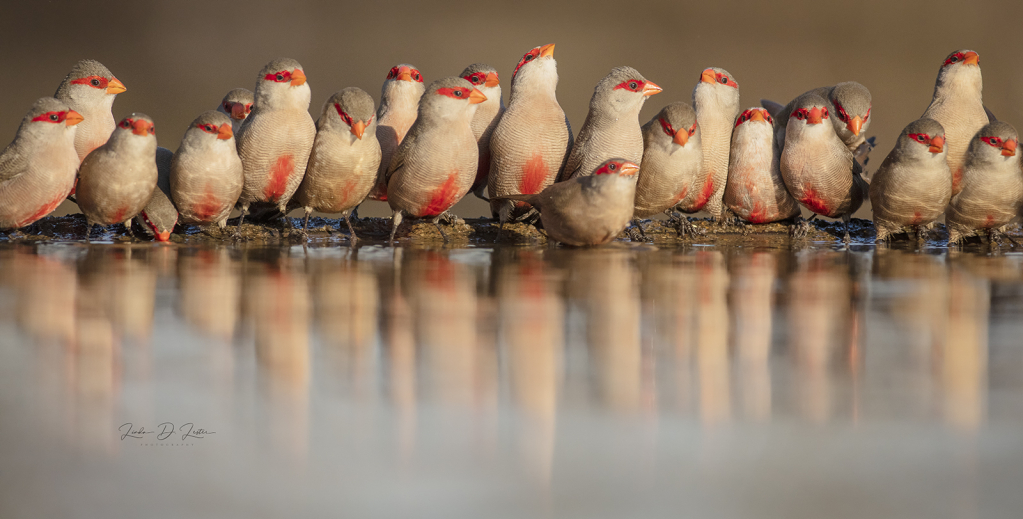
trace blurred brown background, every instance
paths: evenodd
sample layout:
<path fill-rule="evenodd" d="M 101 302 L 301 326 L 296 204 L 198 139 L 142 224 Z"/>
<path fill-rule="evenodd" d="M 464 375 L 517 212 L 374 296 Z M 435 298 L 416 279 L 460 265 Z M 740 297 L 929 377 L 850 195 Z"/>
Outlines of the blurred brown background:
<path fill-rule="evenodd" d="M 865 84 L 874 95 L 870 134 L 878 137 L 868 170 L 876 169 L 901 129 L 924 111 L 930 100 L 937 71 L 948 52 L 965 47 L 979 52 L 985 79 L 984 102 L 1001 120 L 1023 125 L 1023 71 L 1020 67 L 1020 22 L 1023 18 L 1023 2 L 1008 0 L 975 3 L 935 0 L 928 2 L 832 2 L 793 0 L 755 5 L 740 1 L 688 2 L 673 0 L 562 2 L 527 1 L 510 3 L 385 1 L 356 3 L 321 0 L 293 0 L 288 2 L 187 0 L 174 2 L 36 2 L 5 6 L 0 21 L 0 67 L 5 72 L 0 109 L 0 141 L 8 143 L 33 100 L 51 95 L 76 60 L 89 57 L 103 62 L 129 89 L 113 104 L 116 119 L 136 110 L 155 118 L 159 144 L 175 150 L 188 123 L 203 110 L 215 108 L 227 90 L 238 86 L 253 89 L 257 70 L 274 57 L 289 56 L 302 62 L 313 90 L 312 115 L 316 117 L 328 95 L 346 86 L 359 86 L 378 99 L 382 81 L 392 65 L 405 61 L 420 67 L 426 81 L 457 74 L 469 63 L 488 62 L 499 69 L 506 98 L 513 68 L 527 49 L 553 41 L 561 79 L 557 95 L 576 132 L 583 122 L 594 84 L 614 66 L 632 65 L 665 90 L 647 102 L 640 119 L 645 122 L 667 103 L 688 99 L 703 67 L 719 66 L 731 71 L 740 85 L 743 107 L 758 105 L 760 97 L 784 102 L 811 88 L 852 79 Z M 486 206 L 471 196 L 456 206 L 455 213 L 467 217 L 488 213 Z M 373 201 L 363 207 L 362 216 L 389 214 L 385 204 Z"/>

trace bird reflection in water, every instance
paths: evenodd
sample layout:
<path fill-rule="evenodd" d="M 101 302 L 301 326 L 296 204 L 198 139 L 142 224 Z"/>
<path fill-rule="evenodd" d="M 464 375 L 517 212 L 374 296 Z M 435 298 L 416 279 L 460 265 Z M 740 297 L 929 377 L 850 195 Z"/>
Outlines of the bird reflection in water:
<path fill-rule="evenodd" d="M 310 298 L 306 275 L 301 268 L 301 261 L 283 257 L 267 257 L 256 263 L 250 255 L 243 277 L 243 313 L 253 337 L 259 369 L 258 374 L 266 399 L 266 418 L 260 426 L 271 434 L 271 442 L 278 451 L 296 461 L 305 461 L 308 451 L 310 363 Z"/>

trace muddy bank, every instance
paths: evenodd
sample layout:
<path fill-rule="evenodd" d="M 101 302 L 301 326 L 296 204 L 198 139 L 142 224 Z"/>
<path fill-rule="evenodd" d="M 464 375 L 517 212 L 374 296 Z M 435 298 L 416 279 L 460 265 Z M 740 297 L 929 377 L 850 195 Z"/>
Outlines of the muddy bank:
<path fill-rule="evenodd" d="M 645 242 L 663 246 L 685 243 L 784 247 L 796 243 L 840 243 L 844 234 L 843 222 L 816 220 L 809 222 L 809 230 L 804 238 L 791 238 L 789 225 L 777 223 L 758 225 L 721 225 L 706 219 L 693 219 L 692 224 L 696 234 L 682 237 L 665 220 L 644 220 L 642 236 L 635 228 L 626 229 L 618 239 L 622 241 Z M 308 234 L 302 235 L 302 218 L 293 218 L 266 223 L 244 223 L 239 231 L 236 219 L 231 220 L 226 228 L 179 225 L 171 236 L 171 242 L 182 244 L 284 243 L 349 244 L 349 232 L 342 219 L 310 218 Z M 88 231 L 83 214 L 74 214 L 57 217 L 47 217 L 24 229 L 0 233 L 0 241 L 86 241 L 105 243 L 143 242 L 154 240 L 144 229 L 135 224 L 130 232 L 120 224 Z M 485 218 L 467 219 L 456 218 L 454 222 L 441 224 L 449 247 L 482 246 L 497 244 L 541 245 L 547 242 L 544 232 L 531 224 L 509 223 L 502 230 L 497 222 Z M 405 219 L 395 236 L 399 242 L 426 245 L 445 245 L 445 239 L 431 220 Z M 361 244 L 385 244 L 389 238 L 392 221 L 388 218 L 367 217 L 351 220 Z M 876 233 L 870 220 L 852 219 L 849 228 L 852 244 L 873 244 Z M 948 239 L 943 224 L 926 233 L 924 246 L 942 248 Z M 1002 244 L 1012 249 L 1021 248 L 1011 240 L 1023 243 L 1019 227 L 1014 226 Z M 966 246 L 973 247 L 986 244 L 986 239 L 973 238 Z M 904 235 L 893 240 L 893 246 L 903 243 L 914 243 Z"/>

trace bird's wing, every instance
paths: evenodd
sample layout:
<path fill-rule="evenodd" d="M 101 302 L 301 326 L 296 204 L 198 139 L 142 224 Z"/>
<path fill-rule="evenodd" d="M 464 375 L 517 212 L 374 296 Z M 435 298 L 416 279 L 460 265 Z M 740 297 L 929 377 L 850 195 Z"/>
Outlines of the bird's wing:
<path fill-rule="evenodd" d="M 784 109 L 784 105 L 770 100 L 765 99 L 761 99 L 760 102 L 761 106 L 769 112 L 771 116 L 777 118 L 779 112 L 780 112 Z"/>
<path fill-rule="evenodd" d="M 0 154 L 0 183 L 5 182 L 18 177 L 27 169 L 26 158 L 18 152 L 13 141 Z"/>
<path fill-rule="evenodd" d="M 984 106 L 984 109 L 987 116 L 988 116 L 989 122 L 996 122 L 997 120 L 996 116 L 992 113 L 988 107 Z"/>

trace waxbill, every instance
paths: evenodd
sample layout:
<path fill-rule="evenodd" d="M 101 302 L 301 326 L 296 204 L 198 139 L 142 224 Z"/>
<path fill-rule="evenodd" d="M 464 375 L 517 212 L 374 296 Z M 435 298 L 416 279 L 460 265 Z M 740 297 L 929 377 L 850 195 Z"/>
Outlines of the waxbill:
<path fill-rule="evenodd" d="M 780 158 L 780 171 L 786 186 L 796 200 L 815 214 L 832 218 L 841 218 L 846 225 L 845 242 L 849 242 L 848 225 L 851 214 L 858 209 L 867 193 L 867 185 L 861 176 L 861 167 L 829 122 L 828 102 L 817 94 L 808 94 L 797 98 L 787 124 L 786 135 Z"/>
<path fill-rule="evenodd" d="M 505 110 L 498 74 L 495 68 L 487 64 L 477 63 L 467 67 L 459 76 L 469 81 L 487 97 L 486 101 L 478 105 L 471 126 L 478 145 L 479 154 L 477 176 L 470 190 L 475 196 L 485 201 L 490 201 L 485 195 L 487 188 L 491 157 L 490 150 L 490 143 L 491 137 L 499 122 L 500 118 Z"/>
<path fill-rule="evenodd" d="M 182 223 L 204 225 L 216 224 L 223 229 L 231 212 L 240 197 L 244 185 L 243 166 L 238 154 L 232 128 L 234 120 L 218 110 L 204 112 L 190 124 L 183 137 L 179 149 L 174 155 L 169 174 L 169 186 L 171 198 L 179 211 Z"/>
<path fill-rule="evenodd" d="M 678 218 L 678 228 L 679 234 L 689 230 L 685 217 L 676 217 L 672 213 L 682 201 L 692 197 L 692 186 L 701 173 L 703 157 L 701 146 L 701 133 L 694 110 L 687 102 L 676 102 L 666 106 L 642 127 L 644 146 L 642 158 L 642 168 L 638 175 L 635 199 L 634 218 L 643 218 L 664 212 L 674 219 Z"/>
<path fill-rule="evenodd" d="M 170 178 L 171 166 L 174 154 L 168 149 L 158 146 L 156 150 L 157 182 L 149 201 L 142 210 L 135 218 L 136 222 L 152 235 L 157 242 L 168 242 L 179 217 L 178 211 L 171 200 Z"/>
<path fill-rule="evenodd" d="M 970 50 L 960 50 L 951 53 L 945 60 L 938 74 L 932 101 L 921 117 L 935 119 L 945 129 L 947 153 L 947 158 L 952 177 L 952 196 L 956 195 L 961 189 L 961 181 L 968 147 L 975 134 L 990 121 L 982 100 L 982 77 L 978 54 Z"/>
<path fill-rule="evenodd" d="M 301 65 L 293 59 L 281 58 L 268 63 L 258 74 L 252 113 L 245 119 L 236 137 L 238 154 L 243 165 L 244 185 L 238 204 L 243 216 L 239 220 L 239 230 L 252 202 L 269 203 L 286 215 L 287 204 L 303 178 L 316 132 L 315 124 L 308 112 L 311 92 Z"/>
<path fill-rule="evenodd" d="M 377 184 L 370 193 L 369 199 L 387 201 L 387 184 L 385 177 L 393 155 L 417 118 L 419 102 L 425 91 L 422 74 L 415 65 L 401 64 L 391 68 L 382 87 L 380 104 L 377 110 L 377 118 L 376 136 L 381 149 L 381 160 L 377 176 Z"/>
<path fill-rule="evenodd" d="M 953 245 L 980 230 L 987 231 L 990 239 L 994 233 L 1020 215 L 1021 203 L 1023 199 L 1023 175 L 1018 148 L 1019 140 L 1016 130 L 1009 124 L 1002 122 L 993 122 L 982 127 L 970 142 L 963 168 L 960 192 L 953 196 L 945 212 L 945 219 L 949 234 L 949 244 Z"/>
<path fill-rule="evenodd" d="M 217 109 L 217 111 L 226 114 L 231 120 L 231 127 L 233 134 L 237 134 L 242 124 L 251 112 L 254 101 L 254 94 L 249 90 L 242 88 L 237 88 L 228 92 L 223 99 Z"/>
<path fill-rule="evenodd" d="M 507 195 L 503 198 L 525 202 L 539 210 L 544 229 L 550 239 L 574 246 L 592 246 L 605 244 L 615 239 L 632 219 L 636 188 L 635 176 L 639 170 L 639 165 L 620 159 L 610 159 L 596 168 L 591 174 L 580 176 L 551 185 L 538 194 Z"/>
<path fill-rule="evenodd" d="M 84 119 L 78 128 L 75 140 L 75 148 L 81 162 L 92 151 L 102 145 L 107 141 L 115 127 L 115 121 L 111 110 L 116 95 L 126 91 L 125 86 L 104 66 L 96 60 L 82 60 L 75 64 L 57 89 L 54 97 L 64 102 L 81 115 Z"/>
<path fill-rule="evenodd" d="M 489 198 L 513 194 L 535 194 L 552 184 L 563 167 L 573 143 L 571 127 L 556 97 L 556 89 L 558 81 L 557 63 L 554 57 L 554 43 L 532 48 L 518 62 L 512 77 L 508 107 L 500 119 L 490 141 L 491 160 L 488 183 Z M 522 217 L 533 210 L 525 205 L 505 200 L 490 202 L 492 215 L 504 223 L 510 219 Z"/>
<path fill-rule="evenodd" d="M 153 120 L 142 113 L 133 113 L 120 121 L 107 142 L 89 154 L 81 164 L 77 193 L 77 203 L 87 219 L 90 228 L 97 224 L 105 226 L 122 222 L 130 229 L 130 220 L 140 212 L 149 201 L 156 186 L 158 174 L 156 160 L 157 144 Z"/>
<path fill-rule="evenodd" d="M 787 190 L 779 168 L 779 157 L 774 142 L 774 120 L 767 110 L 759 107 L 753 107 L 746 110 L 737 118 L 731 139 L 728 174 L 723 199 L 726 208 L 740 218 L 754 224 L 764 224 L 792 218 L 800 214 L 799 204 Z"/>
<path fill-rule="evenodd" d="M 920 237 L 920 230 L 928 228 L 945 210 L 951 197 L 951 177 L 947 162 L 947 148 L 945 144 L 945 132 L 941 124 L 932 119 L 923 118 L 909 124 L 900 135 L 895 146 L 872 176 L 869 188 L 869 193 L 878 242 L 883 241 L 909 227 Z"/>
<path fill-rule="evenodd" d="M 639 113 L 646 99 L 662 90 L 658 85 L 645 79 L 638 71 L 630 67 L 616 67 L 598 83 L 591 98 L 588 114 L 571 150 L 564 169 L 559 177 L 560 181 L 588 174 L 596 170 L 597 166 L 611 158 L 620 158 L 641 165 L 643 153 L 643 135 L 638 119 Z"/>
<path fill-rule="evenodd" d="M 304 232 L 308 230 L 308 221 L 310 212 L 341 213 L 350 231 L 350 242 L 354 243 L 357 239 L 349 217 L 350 212 L 364 200 L 375 185 L 381 157 L 381 149 L 376 136 L 376 120 L 373 99 L 367 92 L 355 87 L 350 87 L 337 92 L 326 101 L 317 123 L 318 129 L 305 176 L 295 195 L 295 202 L 305 210 Z"/>
<path fill-rule="evenodd" d="M 870 116 L 872 100 L 869 90 L 860 83 L 849 81 L 832 86 L 822 87 L 803 93 L 819 95 L 827 100 L 831 122 L 838 136 L 855 155 L 859 156 L 869 151 L 870 146 L 866 144 L 865 133 L 871 122 Z M 781 107 L 769 100 L 760 100 L 763 107 L 773 112 L 775 123 L 776 144 L 780 147 L 784 144 L 785 134 L 789 115 L 794 109 L 795 98 L 788 105 Z"/>
<path fill-rule="evenodd" d="M 76 129 L 84 118 L 66 103 L 53 98 L 41 98 L 35 102 L 23 119 L 14 139 L 0 154 L 0 229 L 12 229 L 26 226 L 53 212 L 73 188 L 80 160 L 75 149 Z"/>
<path fill-rule="evenodd" d="M 478 159 L 478 149 L 470 125 L 477 105 L 485 101 L 486 97 L 467 80 L 455 76 L 434 81 L 426 90 L 419 104 L 417 119 L 393 156 L 385 178 L 387 182 L 387 200 L 393 211 L 391 242 L 404 214 L 419 218 L 430 216 L 446 241 L 446 236 L 438 224 L 440 216 L 467 194 L 475 178 Z"/>
<path fill-rule="evenodd" d="M 732 75 L 724 69 L 713 67 L 704 70 L 693 92 L 693 103 L 701 129 L 702 137 L 701 141 L 704 160 L 703 181 L 694 186 L 696 199 L 690 207 L 690 211 L 707 210 L 715 220 L 722 220 L 724 207 L 722 199 L 726 182 L 729 163 L 730 141 L 735 120 L 740 111 L 739 98 L 739 86 Z"/>

